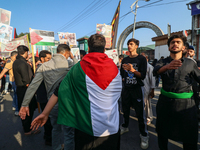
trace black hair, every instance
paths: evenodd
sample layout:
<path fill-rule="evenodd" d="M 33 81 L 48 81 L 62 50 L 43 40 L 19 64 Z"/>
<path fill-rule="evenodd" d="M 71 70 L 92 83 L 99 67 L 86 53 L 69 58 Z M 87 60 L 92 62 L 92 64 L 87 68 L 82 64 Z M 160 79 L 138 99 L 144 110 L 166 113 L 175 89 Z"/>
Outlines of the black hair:
<path fill-rule="evenodd" d="M 35 63 L 40 60 L 38 56 L 37 58 L 35 55 Z"/>
<path fill-rule="evenodd" d="M 103 35 L 99 34 L 94 34 L 93 36 L 92 34 L 88 40 L 88 45 L 91 53 L 92 52 L 97 52 L 104 53 L 106 42 L 105 37 Z"/>
<path fill-rule="evenodd" d="M 187 42 L 185 42 L 185 49 L 188 49 L 189 47 L 189 43 Z"/>
<path fill-rule="evenodd" d="M 19 53 L 16 51 L 12 51 L 11 54 L 11 56 L 17 55 Z"/>
<path fill-rule="evenodd" d="M 152 65 L 154 68 L 158 60 L 156 59 L 154 59 L 152 63 Z"/>
<path fill-rule="evenodd" d="M 17 47 L 17 51 L 19 55 L 23 55 L 25 52 L 29 51 L 28 47 L 24 46 L 25 45 L 21 45 Z"/>
<path fill-rule="evenodd" d="M 124 57 L 125 56 L 121 54 L 120 56 L 119 54 L 119 59 L 123 59 Z"/>
<path fill-rule="evenodd" d="M 139 45 L 139 40 L 132 38 L 128 40 L 127 44 L 128 46 L 130 42 L 134 42 L 138 47 Z"/>
<path fill-rule="evenodd" d="M 187 40 L 187 38 L 185 36 L 181 35 L 175 35 L 177 34 L 173 35 L 169 38 L 167 43 L 169 48 L 170 44 L 170 42 L 174 39 L 178 38 L 182 40 L 184 47 Z"/>
<path fill-rule="evenodd" d="M 41 52 L 40 50 L 39 57 L 40 61 L 42 56 L 44 59 L 48 53 L 49 54 L 52 55 L 50 54 L 52 53 L 47 50 L 42 50 Z"/>
<path fill-rule="evenodd" d="M 85 56 L 86 54 L 87 53 L 83 50 L 80 50 L 80 55 L 81 55 Z"/>
<path fill-rule="evenodd" d="M 66 44 L 59 44 L 57 48 L 57 53 L 64 53 L 66 51 L 70 51 L 70 47 Z"/>

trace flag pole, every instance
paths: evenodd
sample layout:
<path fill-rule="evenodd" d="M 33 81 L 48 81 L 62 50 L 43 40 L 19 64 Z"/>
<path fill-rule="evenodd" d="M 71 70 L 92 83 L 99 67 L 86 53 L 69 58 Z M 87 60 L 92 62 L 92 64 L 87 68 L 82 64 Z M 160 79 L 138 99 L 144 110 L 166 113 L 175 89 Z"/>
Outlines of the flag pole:
<path fill-rule="evenodd" d="M 33 70 L 35 75 L 36 68 L 35 65 L 35 61 L 34 52 L 33 45 L 31 43 L 32 56 L 33 65 L 32 63 L 33 66 Z M 38 111 L 40 114 L 40 107 L 39 102 L 37 102 Z M 31 28 L 29 28 L 29 33 L 31 30 Z"/>

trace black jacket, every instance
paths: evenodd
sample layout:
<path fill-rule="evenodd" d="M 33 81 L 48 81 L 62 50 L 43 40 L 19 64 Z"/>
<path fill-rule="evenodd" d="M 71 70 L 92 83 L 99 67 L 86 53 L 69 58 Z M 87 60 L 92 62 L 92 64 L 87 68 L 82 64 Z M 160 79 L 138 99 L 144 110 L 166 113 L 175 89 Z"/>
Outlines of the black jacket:
<path fill-rule="evenodd" d="M 33 72 L 30 65 L 27 62 L 25 58 L 19 55 L 16 58 L 16 59 L 13 64 L 13 72 L 15 80 L 16 86 L 27 86 L 25 85 L 30 84 L 33 77 Z"/>

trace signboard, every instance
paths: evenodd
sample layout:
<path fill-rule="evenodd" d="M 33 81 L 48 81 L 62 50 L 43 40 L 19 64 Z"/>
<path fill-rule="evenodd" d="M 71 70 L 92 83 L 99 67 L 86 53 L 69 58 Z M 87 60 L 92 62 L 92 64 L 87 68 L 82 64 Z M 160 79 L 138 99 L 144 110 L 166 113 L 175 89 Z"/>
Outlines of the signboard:
<path fill-rule="evenodd" d="M 84 50 L 84 44 L 82 44 L 84 43 L 80 44 L 80 50 Z"/>
<path fill-rule="evenodd" d="M 76 42 L 76 34 L 74 33 L 67 33 L 69 32 L 66 33 L 62 32 L 58 32 L 58 36 L 59 38 L 60 44 L 66 44 L 70 46 L 71 45 L 76 46 L 77 45 Z"/>
<path fill-rule="evenodd" d="M 28 35 L 24 35 L 24 36 L 17 38 L 11 40 L 14 41 L 23 40 L 24 42 L 23 46 L 24 45 L 27 46 L 29 49 L 29 44 Z"/>
<path fill-rule="evenodd" d="M 0 8 L 0 23 L 7 24 L 5 25 L 10 25 L 11 15 L 11 11 L 10 11 Z"/>
<path fill-rule="evenodd" d="M 74 57 L 79 61 L 80 61 L 80 52 L 79 48 L 71 48 L 71 51 Z"/>
<path fill-rule="evenodd" d="M 106 44 L 105 48 L 110 48 L 111 46 L 111 34 L 112 26 L 111 25 L 101 24 L 97 24 L 96 31 L 96 33 L 104 35 L 104 36 L 106 40 Z"/>
<path fill-rule="evenodd" d="M 5 43 L 9 43 L 7 42 L 11 41 L 12 37 L 13 26 L 12 28 L 11 26 L 4 24 L 0 23 L 0 42 Z"/>
<path fill-rule="evenodd" d="M 39 39 L 40 38 L 39 42 L 38 42 L 35 44 L 33 45 L 41 45 L 54 46 L 55 44 L 54 40 L 55 40 L 54 36 L 54 32 L 52 31 L 46 31 L 42 30 L 30 29 L 30 31 L 31 41 L 35 40 L 34 41 Z"/>
<path fill-rule="evenodd" d="M 195 15 L 200 14 L 200 2 L 196 2 L 198 3 L 194 3 L 191 5 L 192 11 L 191 10 L 192 15 Z"/>
<path fill-rule="evenodd" d="M 109 58 L 111 58 L 116 65 L 119 64 L 119 59 L 117 49 L 113 49 L 111 50 L 106 50 L 105 53 Z"/>
<path fill-rule="evenodd" d="M 20 45 L 25 45 L 24 40 L 16 40 L 18 41 L 13 41 L 6 43 L 2 43 L 1 46 L 1 52 L 8 52 L 17 51 L 17 47 Z"/>
<path fill-rule="evenodd" d="M 38 53 L 39 53 L 43 50 L 47 50 L 51 52 L 52 54 L 52 55 L 57 53 L 57 46 L 51 46 L 37 45 L 33 45 L 33 50 L 35 55 L 38 49 Z"/>

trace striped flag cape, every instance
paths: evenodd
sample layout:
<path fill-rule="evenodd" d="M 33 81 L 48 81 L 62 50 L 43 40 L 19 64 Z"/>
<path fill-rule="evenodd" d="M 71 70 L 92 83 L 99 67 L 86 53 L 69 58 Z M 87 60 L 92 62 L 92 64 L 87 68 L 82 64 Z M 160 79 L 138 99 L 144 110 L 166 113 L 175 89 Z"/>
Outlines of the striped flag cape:
<path fill-rule="evenodd" d="M 59 87 L 58 96 L 59 110 L 57 123 L 72 127 L 73 127 L 88 134 L 93 136 L 100 137 L 111 135 L 117 133 L 119 129 L 119 123 L 118 100 L 120 97 L 122 86 L 122 80 L 119 72 L 116 65 L 114 63 L 106 54 L 93 52 L 84 56 L 84 58 L 71 69 L 63 80 Z"/>

